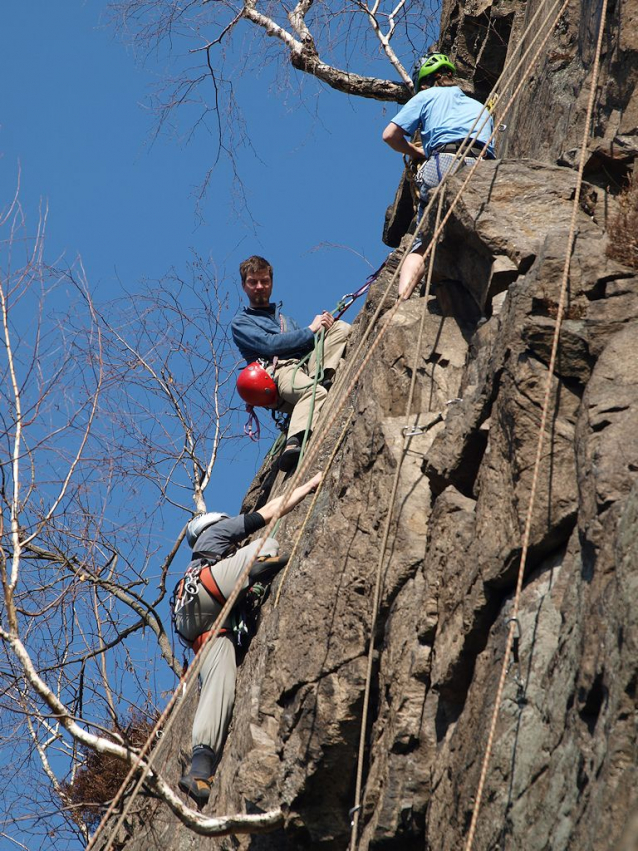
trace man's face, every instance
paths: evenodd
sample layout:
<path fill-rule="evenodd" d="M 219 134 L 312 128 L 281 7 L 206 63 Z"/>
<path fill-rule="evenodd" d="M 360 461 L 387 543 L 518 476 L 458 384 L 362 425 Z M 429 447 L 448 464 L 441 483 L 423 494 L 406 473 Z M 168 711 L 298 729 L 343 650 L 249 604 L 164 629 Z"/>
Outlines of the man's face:
<path fill-rule="evenodd" d="M 249 272 L 243 285 L 245 291 L 249 300 L 250 306 L 254 308 L 262 308 L 268 306 L 272 290 L 272 279 L 268 269 L 261 269 L 253 272 Z"/>

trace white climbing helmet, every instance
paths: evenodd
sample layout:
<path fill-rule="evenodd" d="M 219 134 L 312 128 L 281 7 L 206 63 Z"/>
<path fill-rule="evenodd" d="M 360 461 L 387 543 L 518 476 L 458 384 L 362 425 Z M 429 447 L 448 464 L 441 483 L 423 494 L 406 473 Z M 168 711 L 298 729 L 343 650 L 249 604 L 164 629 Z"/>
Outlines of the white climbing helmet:
<path fill-rule="evenodd" d="M 192 548 L 198 538 L 205 529 L 221 520 L 229 517 L 228 514 L 217 512 L 210 512 L 196 516 L 190 521 L 187 527 L 186 535 L 188 544 Z"/>

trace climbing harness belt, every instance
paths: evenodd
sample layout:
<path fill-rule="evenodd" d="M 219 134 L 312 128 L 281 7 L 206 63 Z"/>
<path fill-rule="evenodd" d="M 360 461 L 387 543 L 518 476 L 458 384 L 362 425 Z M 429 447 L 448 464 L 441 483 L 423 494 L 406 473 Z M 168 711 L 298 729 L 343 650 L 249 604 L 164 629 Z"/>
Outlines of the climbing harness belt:
<path fill-rule="evenodd" d="M 206 630 L 192 640 L 180 632 L 177 622 L 177 616 L 184 606 L 194 602 L 199 594 L 201 586 L 222 609 L 226 603 L 226 599 L 215 578 L 212 568 L 227 556 L 223 556 L 213 562 L 207 561 L 197 566 L 188 568 L 184 576 L 177 584 L 170 602 L 174 630 L 183 642 L 197 653 L 206 642 L 212 630 Z M 266 595 L 266 586 L 260 582 L 254 582 L 249 587 L 241 603 L 232 610 L 232 628 L 220 628 L 218 635 L 230 635 L 238 647 L 242 647 L 254 632 L 257 613 Z"/>
<path fill-rule="evenodd" d="M 198 636 L 192 643 L 192 650 L 196 655 L 200 650 L 206 643 L 213 630 L 208 630 Z M 217 633 L 217 636 L 226 635 L 230 633 L 230 630 L 226 628 L 220 628 Z"/>
<path fill-rule="evenodd" d="M 225 600 L 212 575 L 210 563 L 204 563 L 193 567 L 189 567 L 175 587 L 170 603 L 173 617 L 180 612 L 184 605 L 197 596 L 200 583 L 220 605 L 224 606 Z"/>
<path fill-rule="evenodd" d="M 213 561 L 207 560 L 188 568 L 182 578 L 177 582 L 170 600 L 170 606 L 173 628 L 179 639 L 189 647 L 192 643 L 188 636 L 182 634 L 177 623 L 178 616 L 184 607 L 194 602 L 198 597 L 200 586 L 204 588 L 214 601 L 215 600 L 222 608 L 227 600 L 221 591 L 212 573 L 212 567 L 220 561 L 221 557 Z"/>
<path fill-rule="evenodd" d="M 217 602 L 223 607 L 226 601 L 226 599 L 222 593 L 213 575 L 210 564 L 206 564 L 202 569 L 199 576 L 199 580 L 203 586 L 213 598 Z"/>

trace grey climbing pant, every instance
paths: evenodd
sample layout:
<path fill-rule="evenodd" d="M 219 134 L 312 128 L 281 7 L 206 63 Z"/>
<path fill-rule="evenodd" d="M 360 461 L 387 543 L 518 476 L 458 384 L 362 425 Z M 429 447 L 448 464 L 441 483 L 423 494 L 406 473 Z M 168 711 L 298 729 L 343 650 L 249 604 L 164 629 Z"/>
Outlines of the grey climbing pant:
<path fill-rule="evenodd" d="M 202 649 L 204 659 L 200 674 L 201 691 L 193 724 L 192 746 L 205 745 L 213 749 L 219 760 L 233 711 L 236 675 L 235 645 L 230 635 L 220 635 Z M 192 642 L 201 634 L 211 629 L 221 610 L 221 606 L 199 583 L 197 595 L 186 601 L 175 616 L 176 626 L 181 635 Z M 233 555 L 212 566 L 211 572 L 223 596 L 229 597 L 238 579 L 258 549 L 260 541 L 254 541 L 240 549 Z M 278 556 L 279 543 L 274 538 L 266 538 L 259 556 Z M 222 627 L 232 629 L 232 618 L 228 617 Z M 242 588 L 247 589 L 250 583 L 247 577 Z"/>
<path fill-rule="evenodd" d="M 232 715 L 234 702 L 236 675 L 236 647 L 230 635 L 219 635 L 202 650 L 205 655 L 200 674 L 201 691 L 192 729 L 192 746 L 205 745 L 213 749 L 216 759 L 220 758 Z"/>

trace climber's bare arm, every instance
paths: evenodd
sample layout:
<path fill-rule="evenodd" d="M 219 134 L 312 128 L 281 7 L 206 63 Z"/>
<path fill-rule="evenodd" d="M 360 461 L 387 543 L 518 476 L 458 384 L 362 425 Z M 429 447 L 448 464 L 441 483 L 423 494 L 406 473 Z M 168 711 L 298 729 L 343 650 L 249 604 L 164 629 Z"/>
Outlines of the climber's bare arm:
<path fill-rule="evenodd" d="M 409 156 L 413 159 L 418 160 L 423 160 L 424 156 L 423 149 L 410 142 L 406 137 L 403 128 L 391 121 L 383 132 L 382 140 L 393 149 L 399 153 Z"/>
<path fill-rule="evenodd" d="M 314 477 L 304 484 L 294 489 L 284 504 L 284 497 L 280 496 L 270 501 L 256 512 L 262 516 L 267 523 L 276 516 L 283 516 L 288 513 L 306 497 L 309 493 L 314 492 L 320 483 L 322 478 L 322 473 L 318 473 Z"/>

